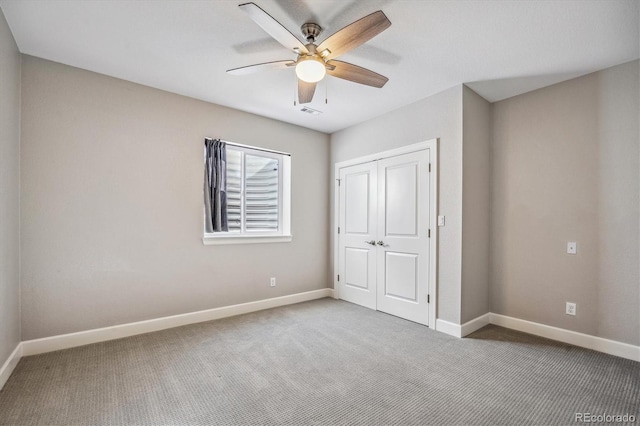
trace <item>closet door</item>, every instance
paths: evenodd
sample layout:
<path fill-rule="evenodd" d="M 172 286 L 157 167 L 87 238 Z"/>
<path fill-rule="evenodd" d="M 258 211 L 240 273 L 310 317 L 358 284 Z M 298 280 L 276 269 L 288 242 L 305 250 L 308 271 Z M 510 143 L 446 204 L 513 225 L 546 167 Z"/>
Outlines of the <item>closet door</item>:
<path fill-rule="evenodd" d="M 338 268 L 339 279 L 338 283 L 339 297 L 344 300 L 423 324 L 428 325 L 429 312 L 428 295 L 430 271 L 429 258 L 430 189 L 429 150 L 424 150 L 340 169 Z"/>
<path fill-rule="evenodd" d="M 378 218 L 376 238 L 377 243 L 377 309 L 384 312 L 423 324 L 428 324 L 429 305 L 427 301 L 429 278 L 429 225 L 430 221 L 429 190 L 430 186 L 429 161 L 429 150 L 424 150 L 378 161 L 378 187 L 377 196 Z"/>
<path fill-rule="evenodd" d="M 377 162 L 371 162 L 340 169 L 340 198 L 338 259 L 339 263 L 339 294 L 341 299 L 376 310 L 376 254 L 377 248 L 375 241 L 378 224 L 377 219 Z"/>

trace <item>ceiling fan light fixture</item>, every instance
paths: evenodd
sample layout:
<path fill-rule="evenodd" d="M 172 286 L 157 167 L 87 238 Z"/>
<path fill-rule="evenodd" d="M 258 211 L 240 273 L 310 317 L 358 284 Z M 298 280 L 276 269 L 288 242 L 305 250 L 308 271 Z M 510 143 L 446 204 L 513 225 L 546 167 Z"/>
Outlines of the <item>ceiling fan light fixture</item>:
<path fill-rule="evenodd" d="M 296 74 L 299 79 L 308 83 L 314 83 L 319 81 L 323 79 L 326 73 L 325 63 L 320 59 L 316 57 L 310 56 L 306 56 L 308 57 L 301 58 L 296 66 Z"/>
<path fill-rule="evenodd" d="M 342 28 L 317 45 L 316 41 L 322 30 L 321 26 L 312 22 L 304 23 L 300 29 L 307 43 L 305 44 L 274 18 L 253 2 L 239 4 L 240 9 L 268 34 L 290 51 L 292 50 L 297 56 L 296 60 L 279 60 L 226 70 L 229 74 L 238 75 L 248 74 L 259 70 L 296 68 L 297 86 L 297 98 L 300 104 L 310 103 L 316 90 L 316 83 L 324 78 L 327 73 L 334 77 L 373 87 L 382 88 L 389 78 L 362 67 L 338 60 L 336 58 L 363 44 L 389 27 L 392 23 L 380 9 Z"/>

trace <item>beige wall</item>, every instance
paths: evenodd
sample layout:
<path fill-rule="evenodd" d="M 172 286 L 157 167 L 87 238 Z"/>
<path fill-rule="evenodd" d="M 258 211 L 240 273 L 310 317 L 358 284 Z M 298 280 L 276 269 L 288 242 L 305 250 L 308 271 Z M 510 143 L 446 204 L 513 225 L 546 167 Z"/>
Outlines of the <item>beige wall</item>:
<path fill-rule="evenodd" d="M 598 322 L 597 335 L 640 345 L 640 274 L 639 223 L 640 181 L 638 177 L 640 166 L 638 159 L 640 152 L 640 60 L 596 73 L 596 92 L 599 100 L 598 113 L 598 220 L 597 229 L 599 245 L 597 318 Z"/>
<path fill-rule="evenodd" d="M 490 103 L 464 85 L 463 90 L 463 157 L 462 248 L 461 303 L 461 324 L 469 321 L 489 312 L 489 252 L 490 238 L 489 225 L 490 221 L 491 129 L 491 115 L 492 107 Z"/>
<path fill-rule="evenodd" d="M 22 68 L 22 154 L 18 162 L 18 127 L 2 126 L 3 185 L 0 206 L 16 219 L 1 224 L 12 244 L 3 245 L 2 296 L 1 314 L 10 326 L 0 328 L 0 356 L 13 349 L 19 340 L 18 315 L 18 163 L 21 167 L 22 315 L 23 340 L 222 306 L 332 286 L 331 268 L 333 225 L 333 167 L 338 162 L 439 137 L 439 214 L 446 216 L 446 226 L 438 229 L 438 318 L 460 324 L 490 311 L 633 344 L 640 344 L 640 279 L 638 270 L 640 229 L 638 61 L 626 64 L 490 105 L 467 87 L 459 86 L 329 136 L 320 133 L 25 55 Z M 200 240 L 202 228 L 202 140 L 206 135 L 293 153 L 293 243 L 231 246 L 203 246 Z M 2 43 L 2 76 L 2 118 L 18 124 L 20 99 L 20 61 L 14 44 Z M 578 316 L 564 315 L 564 301 L 578 302 Z M 565 243 L 578 241 L 578 256 L 565 255 Z M 267 286 L 271 275 L 279 279 L 277 288 Z"/>
<path fill-rule="evenodd" d="M 21 58 L 3 13 L 0 9 L 0 365 L 1 367 L 20 342 L 20 304 L 19 271 L 20 267 L 19 252 L 19 203 L 20 109 L 20 76 Z"/>
<path fill-rule="evenodd" d="M 327 234 L 329 138 L 324 134 L 33 57 L 24 56 L 22 71 L 22 293 L 23 297 L 22 338 L 26 340 L 326 288 L 328 267 Z M 203 139 L 208 136 L 292 153 L 292 243 L 221 246 L 204 246 L 201 241 L 203 222 L 202 185 Z M 277 288 L 268 287 L 271 276 L 277 277 Z"/>
<path fill-rule="evenodd" d="M 491 310 L 497 313 L 636 345 L 640 343 L 639 210 L 639 62 L 635 61 L 509 99 L 494 104 L 492 168 L 491 241 Z M 573 317 L 564 314 L 566 301 L 577 302 L 577 315 Z M 578 254 L 574 256 L 566 254 L 566 241 L 578 241 Z"/>
<path fill-rule="evenodd" d="M 439 137 L 439 214 L 446 215 L 446 227 L 439 228 L 438 253 L 438 308 L 437 317 L 457 324 L 460 320 L 460 304 L 462 217 L 462 86 L 456 86 L 448 90 L 363 123 L 335 133 L 331 135 L 331 167 L 339 162 Z M 334 187 L 332 185 L 332 201 Z"/>

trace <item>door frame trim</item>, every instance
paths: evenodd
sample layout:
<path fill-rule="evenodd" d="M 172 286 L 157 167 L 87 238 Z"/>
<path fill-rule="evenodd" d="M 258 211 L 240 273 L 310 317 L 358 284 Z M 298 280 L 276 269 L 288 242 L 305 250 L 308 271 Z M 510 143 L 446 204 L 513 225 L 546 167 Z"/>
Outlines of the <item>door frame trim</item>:
<path fill-rule="evenodd" d="M 429 150 L 429 161 L 431 165 L 430 188 L 430 220 L 429 227 L 432 231 L 430 240 L 429 261 L 429 294 L 430 298 L 429 309 L 429 327 L 436 330 L 437 308 L 437 287 L 438 265 L 437 261 L 438 237 L 437 216 L 439 211 L 438 206 L 438 179 L 439 175 L 438 168 L 438 138 L 428 140 L 408 145 L 336 163 L 334 167 L 334 210 L 333 214 L 335 226 L 332 232 L 334 236 L 333 253 L 334 258 L 333 271 L 334 298 L 340 299 L 340 292 L 337 277 L 339 266 L 339 241 L 338 228 L 340 208 L 340 197 L 338 180 L 340 175 L 340 169 L 346 167 L 384 159 L 427 149 Z"/>

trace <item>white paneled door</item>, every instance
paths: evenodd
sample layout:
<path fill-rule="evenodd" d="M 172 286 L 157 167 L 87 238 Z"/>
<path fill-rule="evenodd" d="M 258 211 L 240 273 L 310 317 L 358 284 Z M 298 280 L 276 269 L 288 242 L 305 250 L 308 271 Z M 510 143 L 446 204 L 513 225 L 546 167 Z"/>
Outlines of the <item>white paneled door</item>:
<path fill-rule="evenodd" d="M 377 251 L 376 241 L 377 229 L 377 162 L 369 162 L 340 170 L 340 203 L 342 207 L 339 222 L 339 270 L 340 298 L 376 310 L 376 273 Z"/>
<path fill-rule="evenodd" d="M 420 323 L 428 325 L 429 315 L 428 293 L 429 281 L 430 194 L 429 149 L 340 169 L 340 193 L 338 261 L 339 265 L 339 298 Z"/>

